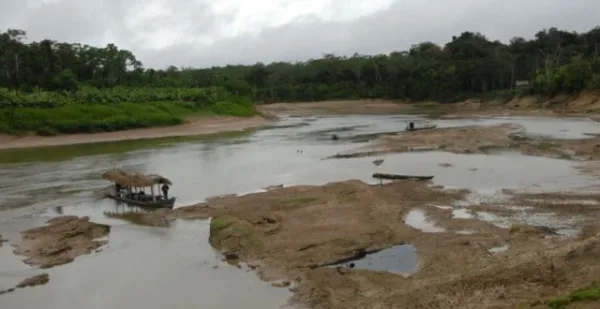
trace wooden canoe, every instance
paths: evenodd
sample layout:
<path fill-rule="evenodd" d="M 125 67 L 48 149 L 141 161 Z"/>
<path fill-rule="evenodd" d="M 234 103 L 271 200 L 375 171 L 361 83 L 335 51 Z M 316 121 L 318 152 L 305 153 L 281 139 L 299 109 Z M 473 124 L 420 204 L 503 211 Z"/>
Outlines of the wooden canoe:
<path fill-rule="evenodd" d="M 176 197 L 172 197 L 168 199 L 158 199 L 155 201 L 144 201 L 129 199 L 125 197 L 114 195 L 116 194 L 108 194 L 107 197 L 117 201 L 136 206 L 150 208 L 168 208 L 173 209 L 176 199 Z"/>
<path fill-rule="evenodd" d="M 413 131 L 426 130 L 433 129 L 437 128 L 437 125 L 431 125 L 427 126 L 419 127 L 414 127 L 410 128 L 409 126 L 406 127 L 406 131 Z"/>
<path fill-rule="evenodd" d="M 392 174 L 376 173 L 372 175 L 373 178 L 391 180 L 416 180 L 423 181 L 430 180 L 434 178 L 434 176 L 424 176 L 406 175 Z"/>

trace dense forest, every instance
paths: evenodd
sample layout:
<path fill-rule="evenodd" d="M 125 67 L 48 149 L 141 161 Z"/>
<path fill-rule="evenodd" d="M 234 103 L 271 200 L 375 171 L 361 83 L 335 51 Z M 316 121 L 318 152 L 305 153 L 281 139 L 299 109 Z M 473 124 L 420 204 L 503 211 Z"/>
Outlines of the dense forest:
<path fill-rule="evenodd" d="M 173 65 L 162 70 L 148 69 L 130 52 L 111 44 L 101 47 L 51 41 L 27 42 L 25 31 L 12 29 L 0 33 L 0 132 L 37 131 L 41 134 L 119 130 L 134 127 L 181 123 L 188 113 L 206 113 L 248 115 L 253 113 L 251 102 L 286 102 L 337 99 L 382 98 L 419 101 L 429 99 L 447 102 L 501 92 L 540 94 L 575 93 L 585 89 L 600 89 L 600 26 L 585 33 L 566 32 L 553 28 L 538 32 L 533 39 L 513 38 L 508 44 L 490 40 L 480 33 L 464 32 L 443 46 L 425 42 L 414 45 L 407 51 L 396 51 L 386 55 L 354 55 L 349 57 L 327 54 L 322 58 L 292 63 L 278 62 L 268 64 L 240 65 L 206 68 L 179 68 Z M 516 81 L 529 81 L 529 86 L 515 90 Z"/>

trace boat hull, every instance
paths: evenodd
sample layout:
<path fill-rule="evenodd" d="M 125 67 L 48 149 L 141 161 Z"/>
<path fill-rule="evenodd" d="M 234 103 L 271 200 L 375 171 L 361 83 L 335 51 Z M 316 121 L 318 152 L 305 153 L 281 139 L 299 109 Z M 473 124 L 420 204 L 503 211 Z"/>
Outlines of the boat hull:
<path fill-rule="evenodd" d="M 424 181 L 431 180 L 435 177 L 433 176 L 424 176 L 408 175 L 388 174 L 378 173 L 376 173 L 372 175 L 373 178 L 391 180 L 413 180 Z"/>
<path fill-rule="evenodd" d="M 115 195 L 116 194 L 108 194 L 107 197 L 117 201 L 136 206 L 140 207 L 155 208 L 168 208 L 173 209 L 176 199 L 177 198 L 173 197 L 168 199 L 163 199 L 155 201 L 144 201 L 134 200 Z"/>

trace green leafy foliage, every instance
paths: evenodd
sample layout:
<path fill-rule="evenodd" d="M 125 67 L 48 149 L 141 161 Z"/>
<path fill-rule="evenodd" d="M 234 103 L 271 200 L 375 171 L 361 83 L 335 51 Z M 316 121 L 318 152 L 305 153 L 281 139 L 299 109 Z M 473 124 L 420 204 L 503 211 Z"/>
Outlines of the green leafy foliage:
<path fill-rule="evenodd" d="M 88 87 L 75 92 L 36 91 L 29 93 L 0 88 L 0 102 L 4 108 L 0 108 L 0 132 L 13 133 L 33 131 L 40 135 L 53 135 L 61 133 L 81 133 L 106 132 L 154 126 L 166 126 L 184 123 L 185 117 L 204 114 L 250 116 L 256 112 L 249 98 L 235 96 L 217 89 L 181 88 L 115 88 L 103 90 Z"/>
<path fill-rule="evenodd" d="M 241 116 L 254 114 L 252 103 L 308 101 L 339 99 L 381 98 L 417 101 L 427 100 L 454 101 L 472 97 L 506 100 L 515 95 L 529 94 L 552 95 L 560 93 L 575 93 L 587 89 L 600 89 L 600 26 L 584 33 L 562 31 L 555 28 L 539 31 L 533 39 L 514 38 L 508 43 L 490 40 L 481 34 L 467 31 L 453 37 L 443 46 L 428 42 L 416 44 L 406 51 L 396 51 L 389 54 L 340 56 L 326 54 L 322 58 L 292 63 L 278 62 L 268 64 L 232 65 L 199 69 L 170 66 L 164 70 L 146 69 L 133 53 L 111 44 L 101 47 L 52 41 L 26 42 L 24 30 L 8 29 L 0 34 L 0 132 L 32 130 L 45 135 L 66 132 L 92 132 L 181 123 L 187 113 L 211 113 Z"/>
<path fill-rule="evenodd" d="M 548 300 L 545 304 L 550 308 L 557 309 L 561 309 L 566 308 L 570 305 L 577 302 L 596 302 L 600 300 L 600 284 L 595 282 L 586 287 L 574 291 L 567 296 L 554 298 Z"/>

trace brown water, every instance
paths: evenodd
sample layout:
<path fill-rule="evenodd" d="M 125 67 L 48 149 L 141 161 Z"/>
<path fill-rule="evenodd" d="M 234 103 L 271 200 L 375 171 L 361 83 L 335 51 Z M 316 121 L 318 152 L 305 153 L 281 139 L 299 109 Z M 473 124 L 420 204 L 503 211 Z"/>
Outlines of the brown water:
<path fill-rule="evenodd" d="M 347 117 L 295 118 L 284 119 L 277 127 L 247 135 L 213 141 L 191 140 L 159 141 L 154 148 L 151 141 L 145 143 L 141 149 L 121 151 L 124 147 L 106 143 L 106 151 L 96 147 L 93 155 L 79 147 L 61 147 L 60 155 L 53 156 L 53 149 L 21 151 L 16 155 L 0 154 L 0 158 L 9 158 L 12 163 L 0 165 L 0 205 L 30 204 L 28 208 L 0 211 L 0 234 L 16 242 L 19 230 L 41 225 L 47 218 L 63 214 L 86 215 L 93 221 L 113 225 L 108 245 L 101 253 L 80 257 L 73 263 L 48 270 L 51 280 L 47 285 L 18 291 L 0 296 L 0 308 L 32 308 L 38 306 L 51 309 L 88 308 L 226 308 L 277 308 L 285 304 L 291 293 L 286 289 L 274 288 L 258 279 L 255 274 L 222 263 L 207 242 L 209 224 L 205 221 L 177 222 L 168 228 L 139 227 L 124 221 L 107 217 L 103 212 L 116 210 L 115 202 L 108 200 L 95 200 L 92 192 L 108 185 L 100 176 L 105 170 L 115 167 L 162 174 L 175 182 L 170 193 L 178 198 L 176 206 L 189 205 L 213 195 L 254 192 L 270 185 L 320 184 L 352 178 L 372 182 L 371 174 L 375 172 L 434 175 L 434 183 L 452 187 L 472 188 L 481 194 L 495 195 L 503 188 L 545 190 L 586 187 L 594 180 L 577 174 L 571 161 L 522 156 L 511 152 L 494 155 L 458 155 L 440 152 L 409 153 L 381 156 L 386 161 L 380 166 L 373 166 L 374 157 L 338 160 L 320 160 L 325 157 L 357 147 L 352 137 L 402 130 L 407 120 L 416 117 L 352 116 Z M 503 118 L 501 119 L 432 121 L 440 127 L 473 124 L 489 125 L 499 122 L 516 122 L 525 126 L 528 133 L 573 138 L 600 131 L 600 126 L 594 122 L 565 119 L 537 119 Z M 12 286 L 24 278 L 42 272 L 28 267 L 12 254 L 12 248 L 6 244 L 0 250 L 0 289 Z M 439 167 L 438 163 L 452 163 L 450 168 Z M 332 131 L 341 138 L 336 141 L 331 139 Z"/>

